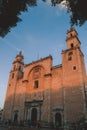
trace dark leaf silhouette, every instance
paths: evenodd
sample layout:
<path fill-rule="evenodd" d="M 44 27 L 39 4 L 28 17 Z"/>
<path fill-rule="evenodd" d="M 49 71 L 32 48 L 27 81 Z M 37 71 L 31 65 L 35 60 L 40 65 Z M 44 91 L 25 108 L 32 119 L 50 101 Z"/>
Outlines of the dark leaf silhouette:
<path fill-rule="evenodd" d="M 36 4 L 36 0 L 1 0 L 0 3 L 0 36 L 4 37 L 10 30 L 11 28 L 17 25 L 17 23 L 21 21 L 20 17 L 19 16 L 23 10 L 24 13 L 24 11 L 28 11 L 28 6 L 35 6 Z"/>
<path fill-rule="evenodd" d="M 74 24 L 79 25 L 80 25 L 80 26 L 84 24 L 85 21 L 87 21 L 87 0 L 50 0 L 52 1 L 52 5 L 55 6 L 58 4 L 59 4 L 64 1 L 66 1 L 65 4 L 66 8 L 67 6 L 67 11 L 70 12 L 71 12 L 71 25 L 76 25 Z"/>

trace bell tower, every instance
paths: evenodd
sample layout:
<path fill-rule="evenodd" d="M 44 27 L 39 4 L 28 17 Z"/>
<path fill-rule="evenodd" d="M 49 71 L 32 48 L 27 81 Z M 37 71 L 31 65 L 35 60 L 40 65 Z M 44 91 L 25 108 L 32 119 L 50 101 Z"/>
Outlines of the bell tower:
<path fill-rule="evenodd" d="M 17 85 L 18 81 L 22 79 L 23 78 L 23 74 L 24 62 L 24 58 L 21 51 L 20 53 L 19 51 L 19 53 L 16 57 L 12 65 L 12 68 L 10 72 L 8 83 L 7 89 L 5 102 L 4 107 L 3 119 L 5 120 L 9 120 L 13 121 L 14 119 L 13 120 L 14 116 L 13 118 L 14 112 L 14 106 L 16 95 Z"/>
<path fill-rule="evenodd" d="M 12 78 L 14 78 L 18 79 L 22 78 L 23 74 L 24 62 L 24 58 L 21 51 L 20 51 L 18 55 L 16 57 L 13 63 L 11 72 L 12 74 Z"/>
<path fill-rule="evenodd" d="M 62 64 L 63 80 L 64 96 L 64 111 L 66 124 L 67 122 L 74 123 L 81 120 L 81 119 L 85 118 L 85 100 L 84 91 L 85 81 L 86 73 L 84 61 L 84 56 L 81 50 L 81 44 L 79 40 L 78 35 L 75 29 L 73 28 L 71 28 L 67 33 L 66 41 L 67 49 L 62 51 Z"/>
<path fill-rule="evenodd" d="M 71 28 L 68 32 L 67 30 L 67 35 L 66 39 L 67 49 L 74 48 L 75 47 L 79 47 L 79 49 L 81 44 L 78 38 L 78 34 L 74 28 Z"/>

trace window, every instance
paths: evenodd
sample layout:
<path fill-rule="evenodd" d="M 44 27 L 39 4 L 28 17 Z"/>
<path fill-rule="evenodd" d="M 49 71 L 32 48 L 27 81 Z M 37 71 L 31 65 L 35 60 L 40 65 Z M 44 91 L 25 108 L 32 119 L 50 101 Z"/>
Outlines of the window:
<path fill-rule="evenodd" d="M 38 88 L 39 84 L 38 80 L 37 79 L 34 83 L 34 88 Z"/>
<path fill-rule="evenodd" d="M 19 70 L 21 70 L 21 66 L 19 66 Z"/>
<path fill-rule="evenodd" d="M 72 37 L 73 36 L 71 32 L 70 36 Z"/>
<path fill-rule="evenodd" d="M 73 66 L 73 70 L 76 70 L 76 66 Z"/>
<path fill-rule="evenodd" d="M 72 56 L 69 56 L 68 59 L 69 61 L 72 60 Z"/>
<path fill-rule="evenodd" d="M 73 52 L 69 52 L 68 55 L 68 60 L 72 60 L 72 58 Z"/>
<path fill-rule="evenodd" d="M 12 75 L 12 80 L 14 77 L 14 72 Z"/>
<path fill-rule="evenodd" d="M 71 48 L 75 47 L 74 46 L 73 42 L 72 44 L 71 42 Z"/>

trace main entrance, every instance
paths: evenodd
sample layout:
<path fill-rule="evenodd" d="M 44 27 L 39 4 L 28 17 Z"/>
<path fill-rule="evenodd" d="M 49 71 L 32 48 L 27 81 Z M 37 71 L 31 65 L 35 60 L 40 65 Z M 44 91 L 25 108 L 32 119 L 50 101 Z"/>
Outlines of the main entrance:
<path fill-rule="evenodd" d="M 59 122 L 58 123 L 59 128 L 62 124 L 62 119 L 61 114 L 57 112 L 55 115 L 55 122 Z"/>
<path fill-rule="evenodd" d="M 33 125 L 36 125 L 37 119 L 37 109 L 36 108 L 32 108 L 31 115 L 31 120 Z"/>
<path fill-rule="evenodd" d="M 41 109 L 42 101 L 33 101 L 31 102 L 25 102 L 25 120 L 31 120 L 31 121 L 33 124 L 34 126 L 35 124 L 38 120 L 41 120 Z"/>

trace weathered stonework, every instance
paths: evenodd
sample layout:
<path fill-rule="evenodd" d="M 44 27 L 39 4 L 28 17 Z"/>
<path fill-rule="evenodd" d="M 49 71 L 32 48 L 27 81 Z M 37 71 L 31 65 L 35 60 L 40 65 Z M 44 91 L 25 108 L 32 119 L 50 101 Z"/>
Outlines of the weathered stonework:
<path fill-rule="evenodd" d="M 59 125 L 61 126 L 68 123 L 73 123 L 77 122 L 82 119 L 87 117 L 86 114 L 85 89 L 86 83 L 87 85 L 87 80 L 85 67 L 84 60 L 84 56 L 81 50 L 80 45 L 81 44 L 78 38 L 78 35 L 75 29 L 71 28 L 71 30 L 67 32 L 67 36 L 66 40 L 67 48 L 66 50 L 62 51 L 62 64 L 57 66 L 52 66 L 52 56 L 50 56 L 43 58 L 39 60 L 26 65 L 24 63 L 22 54 L 20 53 L 16 56 L 15 60 L 13 63 L 12 70 L 11 70 L 8 82 L 7 92 L 6 97 L 4 108 L 4 112 L 3 117 L 4 120 L 9 120 L 7 119 L 14 121 L 29 120 L 29 119 L 33 121 L 41 120 L 49 123 L 51 122 L 55 123 L 55 121 L 59 120 Z"/>

